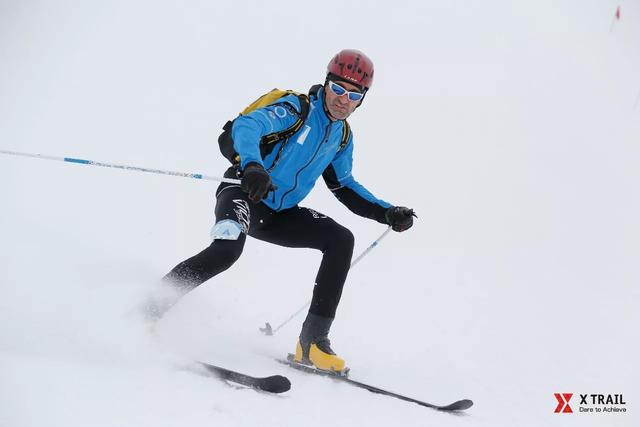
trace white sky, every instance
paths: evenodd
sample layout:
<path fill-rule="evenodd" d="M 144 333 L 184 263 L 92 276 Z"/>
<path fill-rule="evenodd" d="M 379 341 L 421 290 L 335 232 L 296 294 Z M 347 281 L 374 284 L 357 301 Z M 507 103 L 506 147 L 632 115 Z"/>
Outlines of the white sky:
<path fill-rule="evenodd" d="M 208 245 L 215 185 L 182 179 L 0 156 L 0 400 L 0 426 L 137 425 L 326 425 L 327 418 L 317 415 L 319 406 L 334 425 L 408 425 L 637 425 L 639 292 L 640 218 L 640 105 L 640 5 L 633 1 L 443 2 L 301 2 L 39 1 L 0 1 L 0 149 L 221 175 L 226 165 L 215 142 L 223 124 L 256 97 L 274 87 L 304 90 L 323 79 L 327 61 L 339 49 L 351 47 L 365 51 L 377 64 L 374 87 L 350 121 L 356 139 L 355 176 L 381 199 L 415 208 L 421 218 L 409 232 L 390 236 L 351 273 L 332 334 L 334 348 L 348 360 L 354 377 L 437 403 L 468 397 L 477 403 L 466 417 L 451 417 L 291 373 L 268 359 L 293 350 L 301 318 L 271 340 L 257 335 L 263 321 L 278 323 L 308 299 L 319 260 L 317 252 L 289 250 L 251 241 L 239 263 L 189 296 L 159 327 L 160 344 L 151 344 L 128 312 L 170 267 Z M 167 360 L 196 357 L 262 375 L 285 373 L 295 386 L 284 398 L 272 398 L 167 368 Z M 629 414 L 554 415 L 554 392 L 624 393 Z M 385 228 L 351 214 L 320 184 L 303 204 L 329 215 L 355 231 L 357 253 L 368 246 Z M 622 19 L 612 25 L 616 6 L 621 5 Z"/>

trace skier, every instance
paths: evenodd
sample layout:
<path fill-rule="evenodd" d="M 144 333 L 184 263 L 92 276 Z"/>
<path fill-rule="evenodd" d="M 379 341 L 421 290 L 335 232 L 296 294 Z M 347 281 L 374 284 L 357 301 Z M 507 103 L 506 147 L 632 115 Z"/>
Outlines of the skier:
<path fill-rule="evenodd" d="M 372 61 L 361 51 L 344 49 L 332 58 L 328 65 L 325 82 L 309 95 L 308 113 L 297 131 L 287 138 L 276 142 L 267 151 L 260 145 L 265 135 L 289 129 L 301 118 L 303 107 L 300 97 L 294 94 L 287 95 L 270 104 L 240 116 L 225 126 L 232 150 L 236 153 L 235 162 L 224 174 L 229 178 L 241 178 L 241 185 L 222 183 L 216 191 L 215 224 L 211 231 L 212 243 L 204 250 L 174 267 L 164 278 L 164 282 L 179 290 L 182 295 L 230 267 L 241 256 L 247 236 L 286 247 L 322 250 L 323 256 L 316 278 L 311 304 L 296 346 L 295 360 L 323 370 L 343 372 L 346 362 L 332 351 L 328 337 L 351 261 L 355 237 L 350 231 L 330 218 L 312 209 L 299 206 L 321 175 L 334 195 L 354 213 L 391 226 L 397 233 L 412 227 L 414 214 L 412 209 L 392 205 L 375 197 L 353 178 L 352 169 L 353 138 L 345 121 L 362 102 L 371 86 L 374 74 Z"/>

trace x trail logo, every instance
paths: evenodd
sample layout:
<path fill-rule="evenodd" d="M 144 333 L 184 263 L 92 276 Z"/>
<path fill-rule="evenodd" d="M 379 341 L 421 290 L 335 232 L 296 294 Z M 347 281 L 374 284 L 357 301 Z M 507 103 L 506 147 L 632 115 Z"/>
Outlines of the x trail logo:
<path fill-rule="evenodd" d="M 558 405 L 553 413 L 573 413 L 573 412 L 569 404 L 569 402 L 573 394 L 574 393 L 554 393 L 555 396 L 558 402 Z"/>

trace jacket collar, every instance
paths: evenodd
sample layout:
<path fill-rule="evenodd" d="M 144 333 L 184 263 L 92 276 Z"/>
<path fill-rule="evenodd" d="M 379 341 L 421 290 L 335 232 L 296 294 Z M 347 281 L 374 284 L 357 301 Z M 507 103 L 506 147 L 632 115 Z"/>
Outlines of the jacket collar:
<path fill-rule="evenodd" d="M 314 106 L 315 108 L 319 109 L 322 118 L 324 122 L 338 122 L 342 120 L 331 120 L 331 119 L 325 105 L 325 90 L 324 86 L 318 90 L 317 95 L 317 99 Z"/>

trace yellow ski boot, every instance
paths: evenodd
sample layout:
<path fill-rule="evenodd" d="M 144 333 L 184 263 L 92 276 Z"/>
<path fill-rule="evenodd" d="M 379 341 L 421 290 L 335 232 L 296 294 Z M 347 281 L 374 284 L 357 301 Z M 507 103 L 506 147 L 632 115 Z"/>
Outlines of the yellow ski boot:
<path fill-rule="evenodd" d="M 309 313 L 303 325 L 303 327 L 296 349 L 294 357 L 295 362 L 307 365 L 311 365 L 320 370 L 342 374 L 347 372 L 345 361 L 341 358 L 337 356 L 330 346 L 330 342 L 328 338 L 328 333 L 333 319 L 316 315 Z"/>
<path fill-rule="evenodd" d="M 341 373 L 345 370 L 346 365 L 344 360 L 336 355 L 331 349 L 328 340 L 315 343 L 311 343 L 308 347 L 307 351 L 304 351 L 303 345 L 298 341 L 294 358 L 294 361 L 304 364 L 311 365 L 320 370 Z"/>

